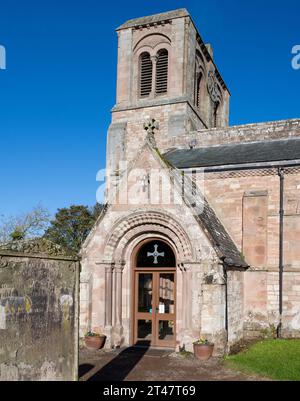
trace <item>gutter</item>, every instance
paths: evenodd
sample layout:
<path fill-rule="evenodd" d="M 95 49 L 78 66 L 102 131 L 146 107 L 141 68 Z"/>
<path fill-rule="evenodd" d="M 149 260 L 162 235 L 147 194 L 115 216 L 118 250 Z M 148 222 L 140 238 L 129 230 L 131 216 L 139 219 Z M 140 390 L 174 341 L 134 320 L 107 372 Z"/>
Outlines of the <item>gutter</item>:
<path fill-rule="evenodd" d="M 276 161 L 268 162 L 264 162 L 248 163 L 227 165 L 211 166 L 186 167 L 176 167 L 180 170 L 183 170 L 187 172 L 192 171 L 201 171 L 205 173 L 216 172 L 228 171 L 241 170 L 249 170 L 269 168 L 295 167 L 300 165 L 300 159 L 294 159 L 292 160 Z"/>

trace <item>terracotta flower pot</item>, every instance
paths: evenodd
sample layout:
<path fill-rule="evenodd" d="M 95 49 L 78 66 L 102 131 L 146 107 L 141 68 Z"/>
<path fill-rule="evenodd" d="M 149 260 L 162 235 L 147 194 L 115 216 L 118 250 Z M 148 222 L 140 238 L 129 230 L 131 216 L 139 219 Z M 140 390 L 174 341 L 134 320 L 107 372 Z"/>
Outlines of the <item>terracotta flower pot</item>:
<path fill-rule="evenodd" d="M 200 360 L 205 361 L 209 360 L 212 356 L 214 348 L 214 344 L 194 344 L 194 354 L 196 358 Z"/>
<path fill-rule="evenodd" d="M 85 344 L 88 349 L 97 350 L 102 349 L 104 346 L 106 340 L 106 336 L 86 336 L 85 339 Z"/>

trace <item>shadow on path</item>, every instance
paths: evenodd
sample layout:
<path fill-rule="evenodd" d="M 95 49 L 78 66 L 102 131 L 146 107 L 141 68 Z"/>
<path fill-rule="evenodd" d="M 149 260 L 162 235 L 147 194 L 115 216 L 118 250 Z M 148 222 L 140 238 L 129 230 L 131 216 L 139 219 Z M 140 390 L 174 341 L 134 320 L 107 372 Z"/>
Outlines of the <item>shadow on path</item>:
<path fill-rule="evenodd" d="M 147 352 L 149 348 L 147 347 L 144 348 L 130 347 L 121 352 L 111 361 L 102 368 L 96 373 L 87 380 L 90 381 L 123 381 L 134 368 L 141 360 Z"/>

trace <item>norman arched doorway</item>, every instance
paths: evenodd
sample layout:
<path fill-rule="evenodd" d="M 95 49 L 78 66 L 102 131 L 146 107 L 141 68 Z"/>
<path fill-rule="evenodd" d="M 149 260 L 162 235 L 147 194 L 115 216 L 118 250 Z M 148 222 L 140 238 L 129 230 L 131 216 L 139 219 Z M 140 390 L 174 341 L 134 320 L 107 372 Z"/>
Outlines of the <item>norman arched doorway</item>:
<path fill-rule="evenodd" d="M 176 258 L 173 250 L 168 243 L 159 239 L 152 239 L 143 242 L 135 249 L 133 256 L 133 264 L 134 286 L 133 293 L 134 297 L 133 302 L 133 343 L 140 346 L 163 347 L 176 347 Z"/>

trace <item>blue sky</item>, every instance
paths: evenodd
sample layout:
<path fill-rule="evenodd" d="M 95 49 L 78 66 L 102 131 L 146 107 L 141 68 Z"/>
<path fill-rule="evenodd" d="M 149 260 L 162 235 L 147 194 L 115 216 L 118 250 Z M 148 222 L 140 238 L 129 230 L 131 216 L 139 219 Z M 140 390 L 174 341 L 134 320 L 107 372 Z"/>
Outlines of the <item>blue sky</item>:
<path fill-rule="evenodd" d="M 300 72 L 291 68 L 291 48 L 300 43 L 300 0 L 260 0 L 243 1 L 237 0 L 135 1 L 121 1 L 103 2 L 99 0 L 52 0 L 36 1 L 2 0 L 0 7 L 0 44 L 5 46 L 7 53 L 7 71 L 0 70 L 0 129 L 1 147 L 0 166 L 1 176 L 0 199 L 0 215 L 18 214 L 40 203 L 54 213 L 56 209 L 74 204 L 94 205 L 97 186 L 96 172 L 105 166 L 105 151 L 106 133 L 110 120 L 110 111 L 115 101 L 117 42 L 115 28 L 128 19 L 183 7 L 189 10 L 205 42 L 213 44 L 216 62 L 231 92 L 231 125 L 300 117 L 299 97 L 300 89 Z"/>

